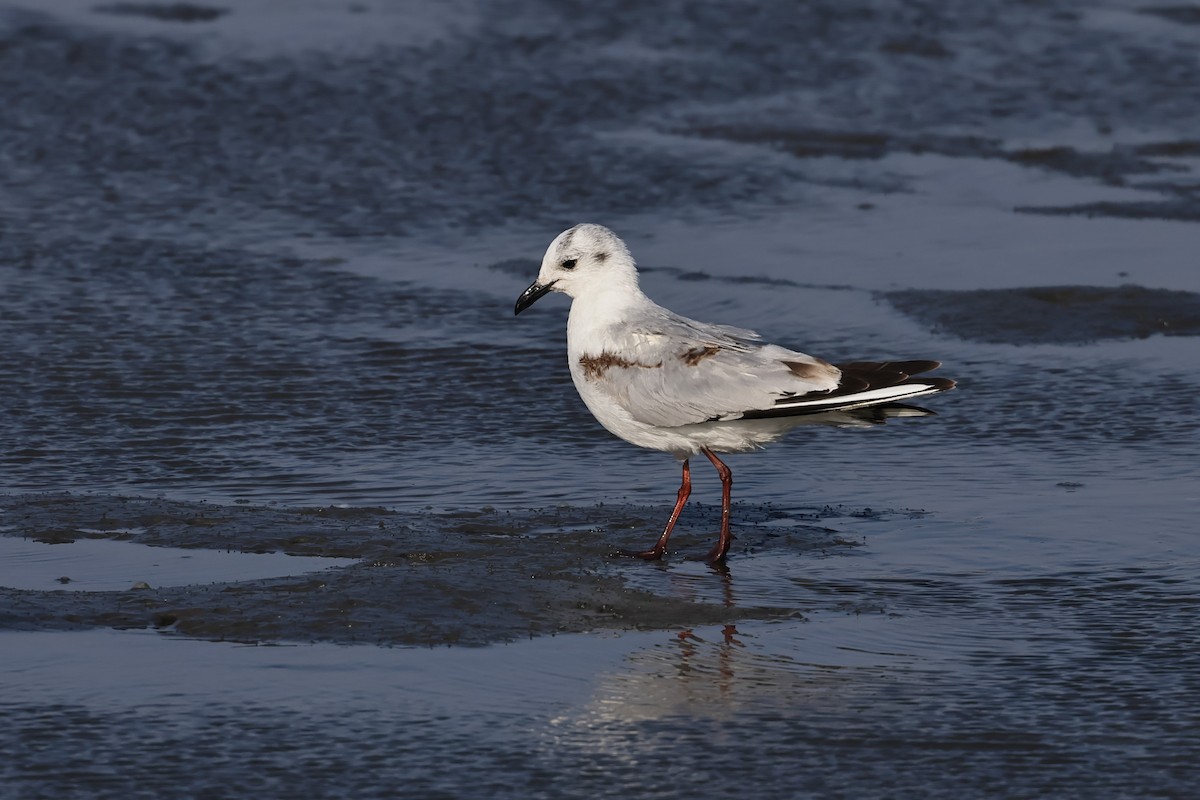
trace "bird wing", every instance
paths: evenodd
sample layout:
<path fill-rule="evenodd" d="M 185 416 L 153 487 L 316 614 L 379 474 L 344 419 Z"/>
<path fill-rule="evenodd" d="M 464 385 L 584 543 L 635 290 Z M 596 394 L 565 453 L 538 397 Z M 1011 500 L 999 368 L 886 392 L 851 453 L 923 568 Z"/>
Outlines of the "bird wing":
<path fill-rule="evenodd" d="M 816 392 L 822 396 L 838 387 L 841 371 L 825 361 L 775 345 L 761 344 L 753 331 L 698 322 L 666 312 L 659 317 L 623 326 L 619 335 L 608 339 L 615 347 L 598 356 L 580 359 L 584 380 L 627 410 L 638 421 L 664 428 L 709 421 L 741 418 L 747 412 L 773 410 L 779 401 Z"/>

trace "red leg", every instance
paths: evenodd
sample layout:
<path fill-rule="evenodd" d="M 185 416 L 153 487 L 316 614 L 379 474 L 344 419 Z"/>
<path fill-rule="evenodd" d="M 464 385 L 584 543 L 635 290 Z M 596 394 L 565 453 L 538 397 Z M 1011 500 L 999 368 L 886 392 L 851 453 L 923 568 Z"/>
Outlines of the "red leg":
<path fill-rule="evenodd" d="M 708 554 L 705 559 L 711 564 L 723 564 L 731 544 L 730 522 L 732 474 L 730 469 L 708 448 L 701 448 L 701 452 L 707 457 L 717 470 L 722 483 L 722 507 L 720 532 L 718 542 Z"/>
<path fill-rule="evenodd" d="M 650 549 L 645 551 L 622 551 L 622 555 L 641 558 L 648 560 L 660 560 L 665 553 L 667 544 L 683 508 L 691 492 L 690 468 L 688 460 L 684 460 L 682 466 L 682 481 L 679 489 L 675 506 L 665 529 L 654 546 Z"/>

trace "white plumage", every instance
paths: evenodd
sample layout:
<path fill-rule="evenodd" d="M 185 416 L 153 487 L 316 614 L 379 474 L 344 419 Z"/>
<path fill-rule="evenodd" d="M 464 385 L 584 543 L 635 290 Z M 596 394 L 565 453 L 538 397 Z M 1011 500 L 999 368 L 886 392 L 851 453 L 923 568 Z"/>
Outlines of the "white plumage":
<path fill-rule="evenodd" d="M 894 402 L 953 388 L 953 380 L 912 376 L 939 366 L 933 361 L 857 362 L 839 367 L 821 359 L 761 341 L 753 331 L 689 320 L 656 304 L 640 290 L 635 263 L 623 241 L 602 225 L 580 224 L 558 235 L 547 249 L 536 281 L 517 299 L 516 314 L 550 291 L 560 291 L 573 298 L 567 329 L 570 372 L 580 396 L 597 420 L 611 433 L 637 446 L 670 452 L 683 460 L 684 479 L 673 516 L 655 548 L 635 555 L 659 559 L 691 487 L 687 457 L 703 452 L 720 471 L 725 489 L 721 538 L 708 560 L 722 562 L 728 549 L 729 470 L 713 453 L 745 451 L 761 447 L 801 424 L 862 426 L 893 417 L 929 414 Z"/>

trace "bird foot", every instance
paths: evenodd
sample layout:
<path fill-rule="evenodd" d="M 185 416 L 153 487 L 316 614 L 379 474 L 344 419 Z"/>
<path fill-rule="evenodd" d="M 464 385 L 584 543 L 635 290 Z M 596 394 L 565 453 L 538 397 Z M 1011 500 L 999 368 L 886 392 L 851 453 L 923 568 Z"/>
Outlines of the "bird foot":
<path fill-rule="evenodd" d="M 660 549 L 656 547 L 645 551 L 618 550 L 613 554 L 622 557 L 636 558 L 649 561 L 657 561 L 662 559 L 665 553 L 665 549 Z"/>

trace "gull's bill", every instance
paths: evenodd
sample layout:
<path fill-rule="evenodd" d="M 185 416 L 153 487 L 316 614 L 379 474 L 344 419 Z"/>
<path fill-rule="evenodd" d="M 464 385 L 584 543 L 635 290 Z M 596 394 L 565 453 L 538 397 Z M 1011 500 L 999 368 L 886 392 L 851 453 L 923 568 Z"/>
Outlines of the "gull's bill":
<path fill-rule="evenodd" d="M 553 289 L 554 282 L 544 285 L 540 284 L 535 280 L 520 296 L 516 302 L 514 310 L 514 316 L 519 314 L 530 306 L 547 293 Z"/>

